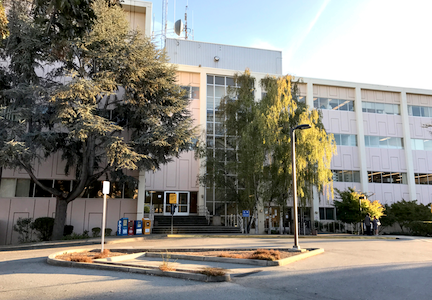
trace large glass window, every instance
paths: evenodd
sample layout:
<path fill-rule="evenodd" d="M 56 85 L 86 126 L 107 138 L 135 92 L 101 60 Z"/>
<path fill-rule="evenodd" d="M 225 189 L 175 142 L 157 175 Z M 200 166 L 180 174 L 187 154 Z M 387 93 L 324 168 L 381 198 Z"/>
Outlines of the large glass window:
<path fill-rule="evenodd" d="M 336 182 L 360 182 L 360 171 L 344 170 L 332 170 L 333 176 L 333 181 Z"/>
<path fill-rule="evenodd" d="M 368 176 L 370 184 L 371 183 L 378 183 L 403 184 L 408 184 L 407 179 L 407 173 L 393 172 L 369 171 L 368 171 Z"/>
<path fill-rule="evenodd" d="M 399 149 L 403 149 L 403 139 L 398 137 L 391 137 L 371 136 L 365 136 L 365 146 L 367 147 L 382 148 Z"/>
<path fill-rule="evenodd" d="M 415 139 L 411 139 L 411 144 L 412 150 L 421 150 L 432 151 L 432 140 Z"/>
<path fill-rule="evenodd" d="M 357 137 L 356 135 L 342 134 L 333 134 L 335 139 L 336 145 L 341 146 L 357 146 Z"/>
<path fill-rule="evenodd" d="M 377 103 L 371 102 L 362 102 L 362 110 L 363 112 L 372 113 L 385 114 L 396 115 L 400 115 L 400 105 L 396 104 Z"/>
<path fill-rule="evenodd" d="M 409 116 L 424 117 L 432 117 L 432 107 L 420 106 L 415 106 L 409 105 L 408 108 L 408 114 Z"/>
<path fill-rule="evenodd" d="M 318 98 L 314 98 L 314 108 L 321 109 L 337 110 L 344 111 L 354 111 L 354 101 L 350 100 L 342 99 L 327 98 L 317 97 Z"/>

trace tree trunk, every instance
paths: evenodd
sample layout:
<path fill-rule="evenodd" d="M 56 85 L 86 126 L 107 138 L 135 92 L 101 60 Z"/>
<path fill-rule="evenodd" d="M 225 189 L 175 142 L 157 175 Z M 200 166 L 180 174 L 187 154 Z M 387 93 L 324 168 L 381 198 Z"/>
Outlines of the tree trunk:
<path fill-rule="evenodd" d="M 63 238 L 64 226 L 66 221 L 67 211 L 68 202 L 64 199 L 57 198 L 56 203 L 56 207 L 55 218 L 52 237 L 51 236 L 51 240 L 60 240 Z"/>

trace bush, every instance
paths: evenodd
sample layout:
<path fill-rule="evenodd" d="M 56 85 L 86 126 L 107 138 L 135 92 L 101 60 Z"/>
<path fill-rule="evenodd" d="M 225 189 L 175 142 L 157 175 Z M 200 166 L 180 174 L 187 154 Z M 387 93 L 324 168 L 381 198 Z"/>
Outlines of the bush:
<path fill-rule="evenodd" d="M 111 236 L 112 232 L 112 229 L 110 228 L 105 228 L 105 236 Z"/>
<path fill-rule="evenodd" d="M 36 220 L 31 224 L 31 229 L 37 231 L 37 234 L 40 240 L 45 241 L 46 241 L 50 240 L 52 235 L 54 223 L 54 218 L 48 217 L 41 217 L 41 218 L 34 219 Z"/>
<path fill-rule="evenodd" d="M 72 225 L 65 225 L 64 227 L 64 231 L 63 236 L 71 235 L 73 231 L 74 226 Z"/>
<path fill-rule="evenodd" d="M 92 236 L 95 237 L 99 237 L 101 233 L 101 228 L 99 227 L 96 227 L 92 228 Z"/>
<path fill-rule="evenodd" d="M 406 226 L 410 229 L 411 234 L 418 236 L 432 236 L 432 222 L 430 221 L 415 221 L 410 223 Z"/>
<path fill-rule="evenodd" d="M 17 223 L 14 225 L 13 230 L 19 233 L 18 241 L 21 243 L 31 242 L 31 238 L 32 230 L 31 228 L 32 218 L 18 218 Z"/>

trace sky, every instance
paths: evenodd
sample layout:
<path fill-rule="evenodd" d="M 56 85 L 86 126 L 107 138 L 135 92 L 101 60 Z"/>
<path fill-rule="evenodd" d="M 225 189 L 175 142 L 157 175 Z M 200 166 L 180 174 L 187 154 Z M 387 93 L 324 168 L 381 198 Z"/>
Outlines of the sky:
<path fill-rule="evenodd" d="M 174 32 L 174 20 L 184 19 L 187 4 L 188 28 L 192 28 L 193 40 L 205 42 L 282 51 L 283 73 L 301 77 L 307 77 L 423 89 L 432 89 L 432 0 L 268 0 L 264 1 L 252 0 L 168 0 L 168 37 L 177 37 Z M 146 0 L 153 3 L 152 25 L 156 34 L 160 33 L 162 20 L 162 0 Z"/>

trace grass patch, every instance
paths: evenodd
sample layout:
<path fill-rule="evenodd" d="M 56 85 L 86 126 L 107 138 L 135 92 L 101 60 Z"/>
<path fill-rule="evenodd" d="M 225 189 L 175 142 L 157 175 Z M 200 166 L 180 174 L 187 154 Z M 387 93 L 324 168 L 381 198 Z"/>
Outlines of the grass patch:
<path fill-rule="evenodd" d="M 266 260 L 273 261 L 281 259 L 281 253 L 277 250 L 276 250 L 259 249 L 251 253 L 250 252 L 240 253 L 222 253 L 217 256 L 222 257 L 233 258 L 244 259 L 251 259 Z"/>
<path fill-rule="evenodd" d="M 201 270 L 200 269 L 199 273 L 202 274 L 209 276 L 222 276 L 226 275 L 227 271 L 226 269 L 220 268 L 216 268 L 208 267 Z"/>

